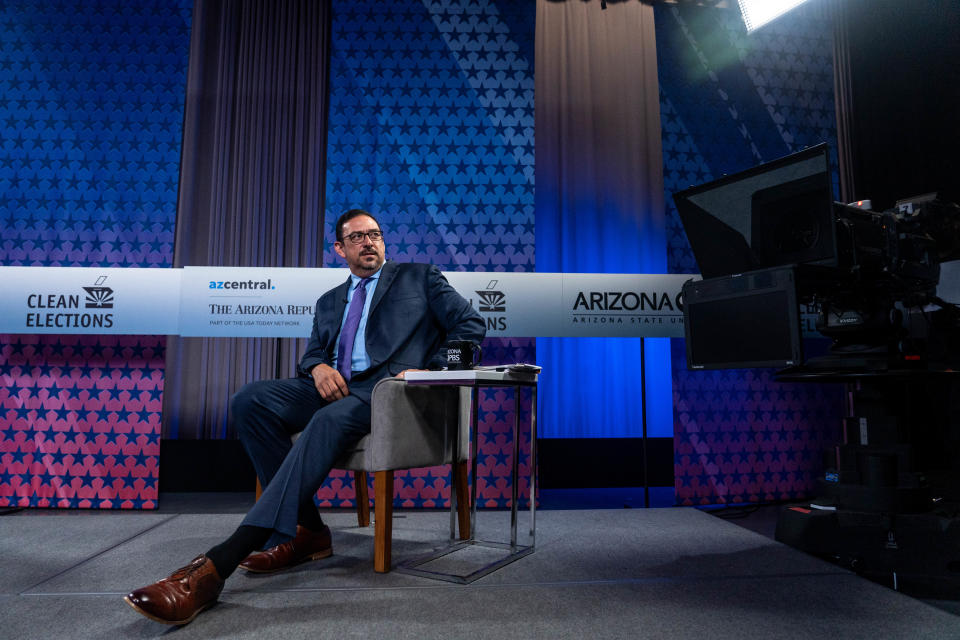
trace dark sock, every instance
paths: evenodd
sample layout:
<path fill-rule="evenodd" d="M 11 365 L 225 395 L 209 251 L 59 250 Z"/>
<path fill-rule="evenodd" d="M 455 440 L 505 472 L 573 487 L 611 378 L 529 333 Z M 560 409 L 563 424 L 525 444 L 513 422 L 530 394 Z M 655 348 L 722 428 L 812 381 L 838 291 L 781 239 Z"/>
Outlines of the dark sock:
<path fill-rule="evenodd" d="M 251 552 L 260 550 L 273 533 L 273 529 L 245 525 L 241 525 L 227 540 L 207 551 L 206 556 L 211 559 L 220 577 L 225 580 Z"/>
<path fill-rule="evenodd" d="M 324 524 L 311 495 L 311 497 L 308 502 L 301 504 L 298 510 L 298 524 L 311 531 L 318 532 L 323 528 Z"/>

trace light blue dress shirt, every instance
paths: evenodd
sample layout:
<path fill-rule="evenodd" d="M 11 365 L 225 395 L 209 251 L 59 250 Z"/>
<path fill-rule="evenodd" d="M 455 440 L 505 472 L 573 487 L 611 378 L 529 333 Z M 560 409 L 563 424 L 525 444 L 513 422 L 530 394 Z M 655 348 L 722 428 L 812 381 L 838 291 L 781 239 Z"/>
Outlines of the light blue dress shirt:
<path fill-rule="evenodd" d="M 370 359 L 366 351 L 365 344 L 366 327 L 369 311 L 373 297 L 383 267 L 370 277 L 370 281 L 366 286 L 366 297 L 355 339 L 352 354 L 351 371 L 362 371 L 370 367 Z M 351 273 L 351 283 L 347 295 L 347 301 L 341 321 L 341 329 L 346 319 L 354 293 L 361 278 Z M 333 369 L 338 367 L 337 357 L 340 339 L 338 336 L 333 352 L 334 356 Z"/>

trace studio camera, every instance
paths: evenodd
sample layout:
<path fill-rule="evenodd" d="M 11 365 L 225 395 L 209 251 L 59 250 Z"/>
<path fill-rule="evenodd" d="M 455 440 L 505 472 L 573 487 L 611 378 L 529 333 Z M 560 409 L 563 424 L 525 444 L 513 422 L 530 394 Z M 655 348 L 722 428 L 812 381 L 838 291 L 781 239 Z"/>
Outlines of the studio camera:
<path fill-rule="evenodd" d="M 827 144 L 821 144 L 783 158 L 676 193 L 674 199 L 703 279 L 689 281 L 683 288 L 688 365 L 691 369 L 765 366 L 859 371 L 955 366 L 960 358 L 960 314 L 955 302 L 939 295 L 951 287 L 943 283 L 942 272 L 955 279 L 958 271 L 941 269 L 941 264 L 960 259 L 960 208 L 932 194 L 900 201 L 893 210 L 875 212 L 865 203 L 843 204 L 833 200 L 834 187 Z M 802 337 L 815 330 L 832 341 L 827 354 L 805 360 Z"/>

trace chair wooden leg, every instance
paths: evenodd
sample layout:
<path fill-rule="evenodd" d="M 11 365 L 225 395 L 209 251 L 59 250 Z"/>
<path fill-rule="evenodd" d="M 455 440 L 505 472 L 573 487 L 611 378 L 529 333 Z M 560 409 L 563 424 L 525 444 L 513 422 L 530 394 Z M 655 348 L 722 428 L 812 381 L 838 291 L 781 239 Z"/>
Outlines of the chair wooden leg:
<path fill-rule="evenodd" d="M 368 527 L 370 520 L 368 486 L 368 480 L 366 471 L 358 470 L 354 472 L 355 497 L 357 510 L 358 524 L 359 527 Z"/>
<path fill-rule="evenodd" d="M 375 548 L 374 567 L 376 572 L 385 573 L 390 571 L 391 564 L 393 487 L 394 473 L 390 471 L 376 471 L 374 479 L 375 537 Z"/>
<path fill-rule="evenodd" d="M 262 495 L 263 491 L 263 487 L 261 485 L 259 478 L 256 479 L 255 497 L 255 501 L 258 501 Z"/>
<path fill-rule="evenodd" d="M 466 540 L 470 538 L 470 504 L 468 482 L 468 472 L 467 461 L 457 463 L 456 471 L 457 475 L 457 505 L 459 532 L 461 540 Z"/>

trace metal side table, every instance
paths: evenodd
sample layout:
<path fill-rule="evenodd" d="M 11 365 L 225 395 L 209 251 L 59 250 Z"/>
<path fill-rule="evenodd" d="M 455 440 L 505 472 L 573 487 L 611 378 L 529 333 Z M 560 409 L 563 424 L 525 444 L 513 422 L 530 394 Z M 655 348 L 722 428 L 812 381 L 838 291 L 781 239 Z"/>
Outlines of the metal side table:
<path fill-rule="evenodd" d="M 403 573 L 463 584 L 468 584 L 534 551 L 535 541 L 536 467 L 536 429 L 538 373 L 531 371 L 516 371 L 505 367 L 456 371 L 411 371 L 404 374 L 408 384 L 471 387 L 470 439 L 473 445 L 470 452 L 471 495 L 470 536 L 465 540 L 456 541 L 457 491 L 458 477 L 451 466 L 452 481 L 451 492 L 450 531 L 451 545 L 429 555 L 399 564 L 396 570 Z M 513 387 L 515 396 L 515 406 L 513 432 L 512 493 L 509 543 L 477 540 L 476 536 L 479 391 L 480 387 Z M 531 388 L 529 489 L 530 531 L 530 545 L 517 545 L 519 486 L 519 434 L 520 394 L 523 387 Z M 466 575 L 453 574 L 423 569 L 423 565 L 470 546 L 477 546 L 506 550 L 504 556 Z M 461 429 L 455 429 L 452 452 L 461 451 Z"/>

